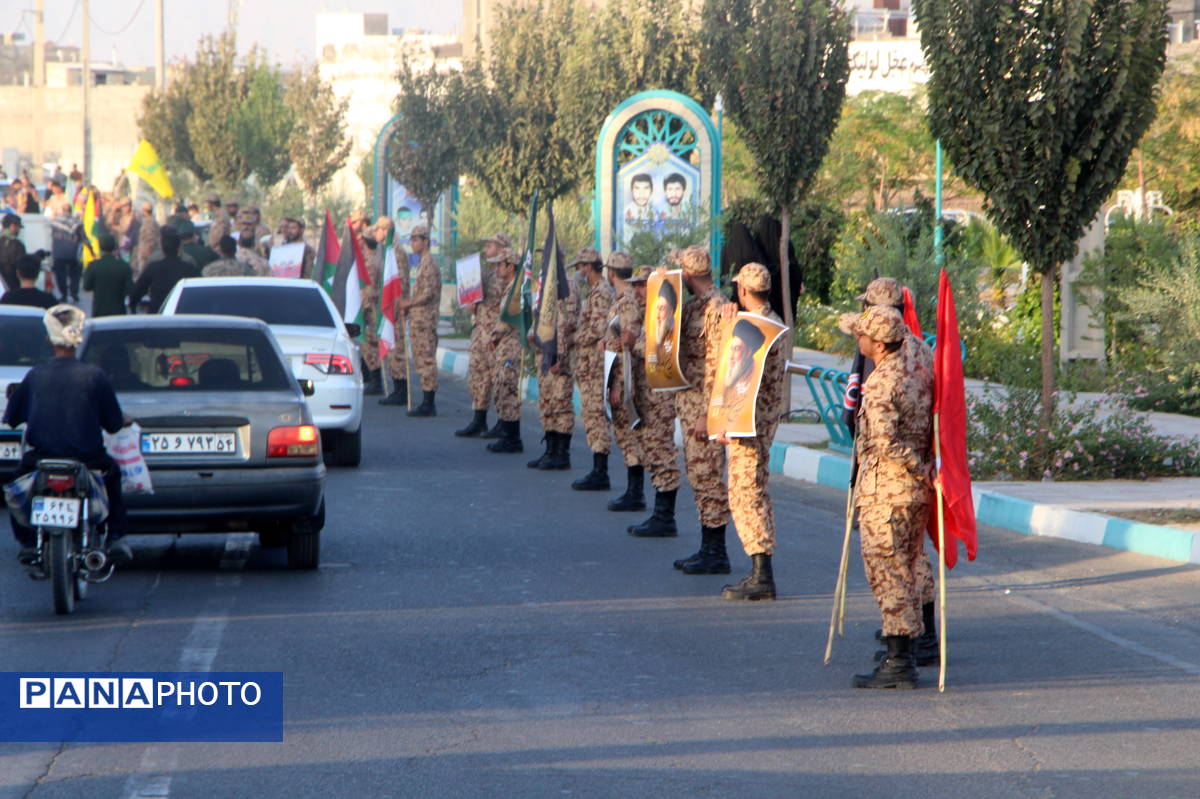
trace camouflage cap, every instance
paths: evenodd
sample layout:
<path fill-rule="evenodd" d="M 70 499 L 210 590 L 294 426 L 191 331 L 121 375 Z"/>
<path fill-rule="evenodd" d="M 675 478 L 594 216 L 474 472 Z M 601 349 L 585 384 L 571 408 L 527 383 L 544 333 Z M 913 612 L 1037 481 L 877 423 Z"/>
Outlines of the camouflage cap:
<path fill-rule="evenodd" d="M 624 279 L 628 283 L 645 283 L 654 271 L 653 267 L 646 265 L 636 267 L 631 277 Z"/>
<path fill-rule="evenodd" d="M 758 263 L 746 263 L 732 280 L 750 291 L 761 292 L 769 291 L 771 287 L 771 278 L 770 273 L 766 267 Z"/>
<path fill-rule="evenodd" d="M 681 250 L 677 248 L 672 248 L 667 250 L 664 260 L 664 263 L 670 266 L 679 267 L 679 257 Z"/>
<path fill-rule="evenodd" d="M 677 258 L 677 262 L 685 274 L 696 277 L 711 275 L 711 261 L 707 250 L 702 247 L 694 245 L 680 251 Z"/>
<path fill-rule="evenodd" d="M 618 270 L 627 270 L 633 268 L 633 263 L 631 257 L 626 253 L 619 251 L 612 251 L 604 265 L 610 268 Z"/>
<path fill-rule="evenodd" d="M 601 259 L 598 251 L 590 248 L 581 248 L 578 252 L 567 265 L 567 268 L 571 268 L 581 264 L 589 264 L 600 263 Z"/>
<path fill-rule="evenodd" d="M 507 234 L 500 232 L 502 233 L 496 233 L 489 237 L 480 240 L 480 244 L 493 243 L 497 244 L 503 248 L 508 248 L 512 247 L 511 241 Z"/>
<path fill-rule="evenodd" d="M 503 263 L 515 265 L 519 263 L 520 257 L 512 247 L 505 247 L 496 256 L 486 259 L 490 263 Z"/>
<path fill-rule="evenodd" d="M 873 306 L 860 314 L 846 313 L 839 316 L 839 328 L 848 335 L 865 335 L 875 341 L 890 343 L 902 340 L 907 329 L 902 316 L 895 308 L 887 306 Z"/>
<path fill-rule="evenodd" d="M 873 280 L 868 284 L 864 293 L 855 298 L 874 306 L 898 306 L 903 302 L 901 285 L 894 278 L 882 277 Z"/>
<path fill-rule="evenodd" d="M 428 239 L 430 235 L 429 227 L 425 225 L 416 225 L 411 228 L 409 233 L 410 237 L 422 237 Z"/>

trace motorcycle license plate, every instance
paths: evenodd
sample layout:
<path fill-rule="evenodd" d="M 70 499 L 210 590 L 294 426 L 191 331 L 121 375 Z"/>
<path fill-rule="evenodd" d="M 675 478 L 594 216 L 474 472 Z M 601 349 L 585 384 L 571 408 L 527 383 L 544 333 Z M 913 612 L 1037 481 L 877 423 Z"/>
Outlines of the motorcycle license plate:
<path fill-rule="evenodd" d="M 141 448 L 143 454 L 234 454 L 236 449 L 236 438 L 234 433 L 156 432 L 157 433 L 142 433 Z"/>
<path fill-rule="evenodd" d="M 19 440 L 2 440 L 0 443 L 0 461 L 19 460 L 21 456 L 21 444 Z"/>
<path fill-rule="evenodd" d="M 33 527 L 50 527 L 73 528 L 78 527 L 81 503 L 80 498 L 70 498 L 35 496 L 33 500 L 32 511 L 30 518 Z"/>

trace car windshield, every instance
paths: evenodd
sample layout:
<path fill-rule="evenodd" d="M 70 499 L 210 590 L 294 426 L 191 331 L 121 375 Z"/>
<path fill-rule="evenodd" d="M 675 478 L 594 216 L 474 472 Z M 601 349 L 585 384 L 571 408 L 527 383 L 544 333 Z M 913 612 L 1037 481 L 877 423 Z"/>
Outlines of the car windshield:
<path fill-rule="evenodd" d="M 261 330 L 238 328 L 172 328 L 93 330 L 85 343 L 81 356 L 84 361 L 97 365 L 107 373 L 117 392 L 238 391 L 284 390 L 292 386 L 288 375 L 265 334 Z"/>
<path fill-rule="evenodd" d="M 175 310 L 176 314 L 217 314 L 256 318 L 270 325 L 293 325 L 332 328 L 335 322 L 318 288 L 302 286 L 270 286 L 256 285 L 234 286 L 226 284 L 213 286 L 191 285 L 182 288 Z"/>
<path fill-rule="evenodd" d="M 30 367 L 51 359 L 53 352 L 41 316 L 4 316 L 0 315 L 0 366 L 21 366 Z"/>

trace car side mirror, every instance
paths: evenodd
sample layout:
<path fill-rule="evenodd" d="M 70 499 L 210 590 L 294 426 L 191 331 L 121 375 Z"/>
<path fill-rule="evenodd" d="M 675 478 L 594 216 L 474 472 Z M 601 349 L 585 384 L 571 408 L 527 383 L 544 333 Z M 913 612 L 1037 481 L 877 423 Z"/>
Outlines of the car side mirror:
<path fill-rule="evenodd" d="M 352 338 L 358 338 L 362 333 L 362 327 L 357 323 L 346 323 L 345 325 L 348 335 Z"/>
<path fill-rule="evenodd" d="M 312 379 L 299 379 L 298 382 L 304 396 L 307 397 L 312 397 L 315 393 L 315 385 Z"/>

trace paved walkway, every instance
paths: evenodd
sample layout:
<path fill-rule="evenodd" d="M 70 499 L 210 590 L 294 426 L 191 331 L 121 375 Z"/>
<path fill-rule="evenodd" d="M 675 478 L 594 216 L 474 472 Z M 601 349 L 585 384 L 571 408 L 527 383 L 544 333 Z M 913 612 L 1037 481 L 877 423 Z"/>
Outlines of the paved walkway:
<path fill-rule="evenodd" d="M 1162 513 L 1162 523 L 1148 523 L 1154 511 L 1200 509 L 1200 478 L 1161 478 L 1143 481 L 1123 480 L 1077 482 L 980 482 L 973 485 L 977 521 L 1029 535 L 1047 536 L 1109 547 L 1173 560 L 1200 564 L 1200 526 L 1185 514 Z M 829 438 L 822 424 L 781 424 L 771 454 L 771 472 L 844 490 L 848 482 L 849 458 L 826 448 Z M 1188 438 L 1200 436 L 1200 418 L 1164 413 L 1150 413 L 1150 421 L 1162 435 Z M 465 377 L 467 339 L 443 339 L 439 348 L 439 363 L 442 369 Z M 793 362 L 844 370 L 849 364 L 849 358 L 800 348 L 794 352 Z M 793 376 L 793 408 L 811 407 L 811 396 L 803 377 Z M 1100 393 L 1078 394 L 1076 403 L 1104 404 L 1106 397 Z M 982 393 L 987 385 L 983 381 L 967 380 L 967 392 Z M 526 399 L 536 399 L 536 381 L 527 381 L 523 393 Z"/>

